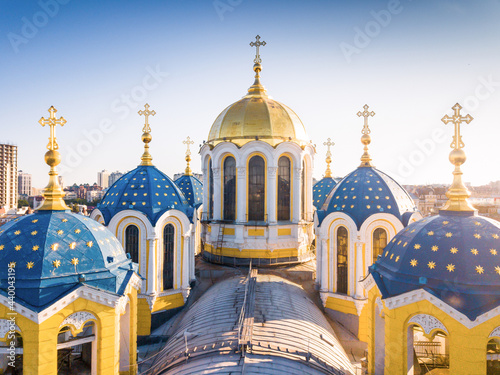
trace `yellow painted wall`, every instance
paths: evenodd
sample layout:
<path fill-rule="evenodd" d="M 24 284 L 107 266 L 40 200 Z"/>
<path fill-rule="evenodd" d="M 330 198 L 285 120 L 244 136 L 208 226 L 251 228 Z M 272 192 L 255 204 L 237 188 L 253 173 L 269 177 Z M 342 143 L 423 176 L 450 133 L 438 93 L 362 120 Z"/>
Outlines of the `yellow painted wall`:
<path fill-rule="evenodd" d="M 43 322 L 38 324 L 19 314 L 16 317 L 16 323 L 20 328 L 23 341 L 23 361 L 24 375 L 57 375 L 57 337 L 60 330 L 60 325 L 67 316 L 79 311 L 88 311 L 95 315 L 97 319 L 96 325 L 97 331 L 97 374 L 118 374 L 119 366 L 119 334 L 119 314 L 116 308 L 80 298 L 65 307 Z M 137 302 L 135 291 L 129 294 L 131 309 L 131 327 L 136 325 L 136 315 L 132 313 Z M 136 357 L 131 355 L 130 359 L 131 369 L 128 374 L 135 374 Z M 0 305 L 0 317 L 6 318 L 8 311 L 7 307 Z M 132 353 L 136 353 L 136 337 L 133 338 L 130 349 Z"/>
<path fill-rule="evenodd" d="M 137 335 L 142 336 L 149 335 L 151 332 L 151 313 L 148 302 L 147 302 L 146 298 L 138 298 L 137 313 Z"/>
<path fill-rule="evenodd" d="M 178 293 L 160 297 L 157 298 L 154 304 L 153 308 L 153 312 L 155 312 L 165 310 L 169 310 L 175 308 L 180 307 L 184 305 L 184 299 L 181 292 Z"/>
<path fill-rule="evenodd" d="M 228 257 L 245 258 L 260 258 L 271 259 L 289 257 L 298 257 L 298 249 L 294 248 L 288 249 L 277 249 L 273 251 L 265 249 L 244 249 L 240 250 L 235 248 L 222 248 L 220 252 L 216 254 Z M 210 253 L 214 253 L 213 245 L 205 243 L 205 251 Z"/>
<path fill-rule="evenodd" d="M 224 235 L 234 235 L 235 233 L 235 228 L 223 228 L 223 231 Z"/>
<path fill-rule="evenodd" d="M 338 311 L 342 313 L 356 315 L 357 317 L 357 311 L 354 302 L 346 300 L 333 297 L 327 297 L 327 301 L 326 302 L 325 307 L 335 311 Z"/>
<path fill-rule="evenodd" d="M 249 227 L 248 232 L 248 236 L 264 236 L 265 234 L 265 230 L 263 229 L 250 229 Z"/>
<path fill-rule="evenodd" d="M 279 228 L 278 231 L 278 236 L 286 236 L 291 235 L 291 228 Z"/>
<path fill-rule="evenodd" d="M 407 362 L 407 334 L 408 322 L 412 316 L 419 314 L 428 314 L 440 320 L 449 332 L 448 339 L 450 361 L 450 374 L 457 375 L 486 375 L 486 349 L 489 334 L 500 324 L 500 316 L 496 316 L 489 320 L 479 325 L 469 329 L 428 301 L 420 301 L 391 310 L 384 307 L 385 321 L 385 374 L 406 374 Z M 379 294 L 377 288 L 373 287 L 369 292 L 370 303 L 368 323 L 369 329 L 369 369 L 373 374 L 374 368 L 374 334 L 375 300 Z"/>

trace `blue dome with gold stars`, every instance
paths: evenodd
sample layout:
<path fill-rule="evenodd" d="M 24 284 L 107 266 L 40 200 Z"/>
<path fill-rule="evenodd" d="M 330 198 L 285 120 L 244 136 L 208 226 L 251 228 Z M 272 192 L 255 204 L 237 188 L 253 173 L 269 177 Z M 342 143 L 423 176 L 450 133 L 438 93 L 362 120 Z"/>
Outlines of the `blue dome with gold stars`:
<path fill-rule="evenodd" d="M 333 190 L 338 181 L 331 177 L 325 177 L 317 182 L 313 187 L 313 204 L 317 209 L 321 209 L 330 192 Z"/>
<path fill-rule="evenodd" d="M 57 300 L 83 284 L 121 295 L 137 267 L 126 255 L 121 245 L 113 234 L 105 227 L 87 217 L 67 211 L 53 211 L 39 211 L 7 223 L 0 228 L 0 293 L 7 296 L 9 269 L 10 265 L 15 271 L 15 299 L 35 311 L 40 311 Z"/>
<path fill-rule="evenodd" d="M 414 202 L 404 188 L 386 174 L 372 167 L 359 167 L 340 181 L 328 195 L 318 213 L 318 217 L 320 222 L 329 214 L 335 212 L 342 212 L 347 214 L 356 222 L 358 229 L 362 226 L 363 222 L 370 216 L 377 213 L 388 213 L 397 217 L 405 226 L 411 216 L 417 209 Z"/>
<path fill-rule="evenodd" d="M 186 199 L 191 206 L 196 208 L 200 206 L 203 202 L 203 184 L 195 177 L 191 175 L 184 175 L 175 180 L 175 182 L 184 195 Z"/>
<path fill-rule="evenodd" d="M 184 212 L 191 221 L 193 209 L 189 204 L 182 192 L 178 187 L 170 178 L 155 167 L 151 165 L 142 165 L 123 176 L 111 186 L 97 207 L 103 215 L 105 224 L 108 225 L 111 218 L 121 211 L 129 209 L 139 211 L 145 214 L 154 226 L 163 213 L 171 209 L 175 209 Z"/>
<path fill-rule="evenodd" d="M 418 289 L 426 290 L 467 316 L 472 320 L 500 304 L 500 223 L 494 220 L 479 216 L 472 212 L 441 211 L 438 216 L 423 219 L 410 225 L 391 240 L 385 249 L 381 257 L 370 269 L 384 298 L 390 297 Z"/>

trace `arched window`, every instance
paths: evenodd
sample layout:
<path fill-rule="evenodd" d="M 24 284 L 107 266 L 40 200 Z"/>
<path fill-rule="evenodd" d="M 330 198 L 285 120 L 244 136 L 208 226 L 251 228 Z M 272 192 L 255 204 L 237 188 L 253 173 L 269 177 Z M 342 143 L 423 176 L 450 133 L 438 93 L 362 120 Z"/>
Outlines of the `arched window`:
<path fill-rule="evenodd" d="M 301 185 L 301 202 L 302 220 L 307 220 L 307 213 L 306 192 L 306 164 L 304 160 L 302 164 Z"/>
<path fill-rule="evenodd" d="M 336 288 L 337 293 L 341 293 L 346 294 L 348 293 L 348 230 L 342 226 L 337 229 L 337 290 Z"/>
<path fill-rule="evenodd" d="M 291 175 L 291 163 L 289 158 L 285 156 L 279 157 L 278 166 L 278 221 L 290 221 L 290 209 Z"/>
<path fill-rule="evenodd" d="M 208 193 L 209 204 L 208 211 L 208 218 L 211 219 L 213 218 L 214 196 L 214 187 L 213 174 L 212 165 L 212 161 L 210 158 L 208 168 L 209 172 Z"/>
<path fill-rule="evenodd" d="M 234 157 L 229 156 L 224 159 L 223 174 L 223 198 L 224 196 L 223 205 L 223 219 L 233 221 L 235 220 L 236 210 L 236 163 Z"/>
<path fill-rule="evenodd" d="M 449 357 L 449 346 L 447 334 L 441 331 L 436 331 L 430 338 L 419 325 L 408 325 L 407 332 L 407 366 L 408 373 L 413 373 L 412 371 L 419 367 L 421 363 L 425 363 L 425 369 L 431 373 L 435 369 L 449 369 L 450 358 Z"/>
<path fill-rule="evenodd" d="M 488 341 L 486 350 L 487 360 L 487 375 L 496 375 L 500 374 L 500 361 L 498 360 L 500 357 L 500 339 L 496 338 L 493 338 Z"/>
<path fill-rule="evenodd" d="M 265 221 L 265 164 L 264 159 L 260 156 L 253 156 L 250 160 L 248 166 L 249 170 L 248 175 L 249 180 L 248 185 L 248 221 Z"/>
<path fill-rule="evenodd" d="M 164 257 L 163 260 L 163 289 L 165 290 L 173 288 L 174 260 L 175 230 L 173 224 L 168 224 L 164 227 L 163 236 Z"/>
<path fill-rule="evenodd" d="M 377 262 L 378 256 L 382 254 L 383 250 L 387 245 L 387 232 L 382 228 L 377 228 L 373 233 L 372 251 L 373 257 L 373 263 Z"/>
<path fill-rule="evenodd" d="M 139 261 L 139 231 L 136 225 L 130 225 L 126 227 L 125 236 L 125 247 L 126 253 L 129 253 L 131 258 L 133 262 L 138 263 Z"/>

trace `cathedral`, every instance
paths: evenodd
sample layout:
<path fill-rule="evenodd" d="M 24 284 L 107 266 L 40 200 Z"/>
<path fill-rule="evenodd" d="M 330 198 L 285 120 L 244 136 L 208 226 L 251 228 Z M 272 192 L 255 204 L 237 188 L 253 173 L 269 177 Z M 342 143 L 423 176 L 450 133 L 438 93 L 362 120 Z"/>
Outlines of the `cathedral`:
<path fill-rule="evenodd" d="M 48 118 L 41 117 L 39 124 L 51 128 L 45 161 L 50 168 L 48 185 L 43 192 L 44 202 L 39 209 L 0 227 L 0 373 L 53 375 L 58 374 L 253 374 L 418 375 L 422 374 L 485 375 L 500 374 L 500 223 L 480 215 L 467 199 L 471 196 L 462 179 L 461 166 L 466 160 L 460 125 L 474 120 L 456 103 L 442 121 L 454 125 L 450 157 L 454 170 L 446 204 L 436 216 L 423 217 L 409 193 L 393 178 L 376 167 L 368 148 L 372 141 L 369 120 L 376 114 L 365 104 L 356 116 L 362 119 L 360 161 L 342 161 L 352 166 L 352 172 L 341 178 L 332 177 L 331 139 L 327 139 L 326 170 L 324 177 L 313 185 L 315 146 L 308 138 L 305 125 L 291 108 L 271 98 L 260 79 L 263 67 L 259 48 L 267 44 L 258 37 L 250 45 L 257 49 L 253 67 L 254 81 L 243 98 L 227 106 L 207 129 L 208 137 L 199 150 L 202 179 L 196 178 L 191 169 L 191 138 L 186 138 L 186 170 L 176 181 L 154 166 L 154 111 L 147 103 L 138 114 L 144 117 L 141 140 L 145 150 L 134 168 L 111 185 L 90 217 L 70 212 L 59 184 L 57 167 L 61 161 L 55 128 L 67 122 L 52 106 Z M 310 289 L 285 275 L 301 266 L 313 269 L 314 288 Z M 230 273 L 200 293 L 200 268 Z M 138 343 L 160 345 L 156 353 L 138 359 Z M 157 344 L 155 331 L 167 329 L 166 341 Z M 70 368 L 77 353 L 82 367 Z M 353 355 L 354 346 L 361 348 L 363 356 Z"/>

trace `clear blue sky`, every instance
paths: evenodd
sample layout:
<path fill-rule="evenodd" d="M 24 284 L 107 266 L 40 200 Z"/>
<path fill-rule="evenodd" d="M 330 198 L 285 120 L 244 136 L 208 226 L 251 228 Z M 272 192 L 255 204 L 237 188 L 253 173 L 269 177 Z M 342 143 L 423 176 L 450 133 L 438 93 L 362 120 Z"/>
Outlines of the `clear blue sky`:
<path fill-rule="evenodd" d="M 366 102 L 377 115 L 370 121 L 372 132 L 371 153 L 376 167 L 394 176 L 402 183 L 450 183 L 452 167 L 447 161 L 453 128 L 439 121 L 459 101 L 476 120 L 462 128 L 468 159 L 463 168 L 465 180 L 478 184 L 500 179 L 498 144 L 499 135 L 500 67 L 500 4 L 498 0 L 471 1 L 417 0 L 410 1 L 252 0 L 87 1 L 50 0 L 40 1 L 0 0 L 1 141 L 19 145 L 19 168 L 33 175 L 35 187 L 46 186 L 48 167 L 42 162 L 49 131 L 36 123 L 52 104 L 69 123 L 57 131 L 64 166 L 63 173 L 66 183 L 94 182 L 99 169 L 130 171 L 139 163 L 142 152 L 141 133 L 143 121 L 136 113 L 147 101 L 158 114 L 151 120 L 153 135 L 151 146 L 154 164 L 170 176 L 185 168 L 183 139 L 188 135 L 195 140 L 192 167 L 200 172 L 198 146 L 207 136 L 212 123 L 226 106 L 242 97 L 253 81 L 254 50 L 248 45 L 258 33 L 268 44 L 261 49 L 263 82 L 273 98 L 290 106 L 301 118 L 311 139 L 317 146 L 315 175 L 320 178 L 325 168 L 323 143 L 329 136 L 334 141 L 332 170 L 340 177 L 357 167 L 363 149 L 359 140 L 363 121 L 355 115 Z M 428 148 L 422 153 L 417 143 Z"/>

